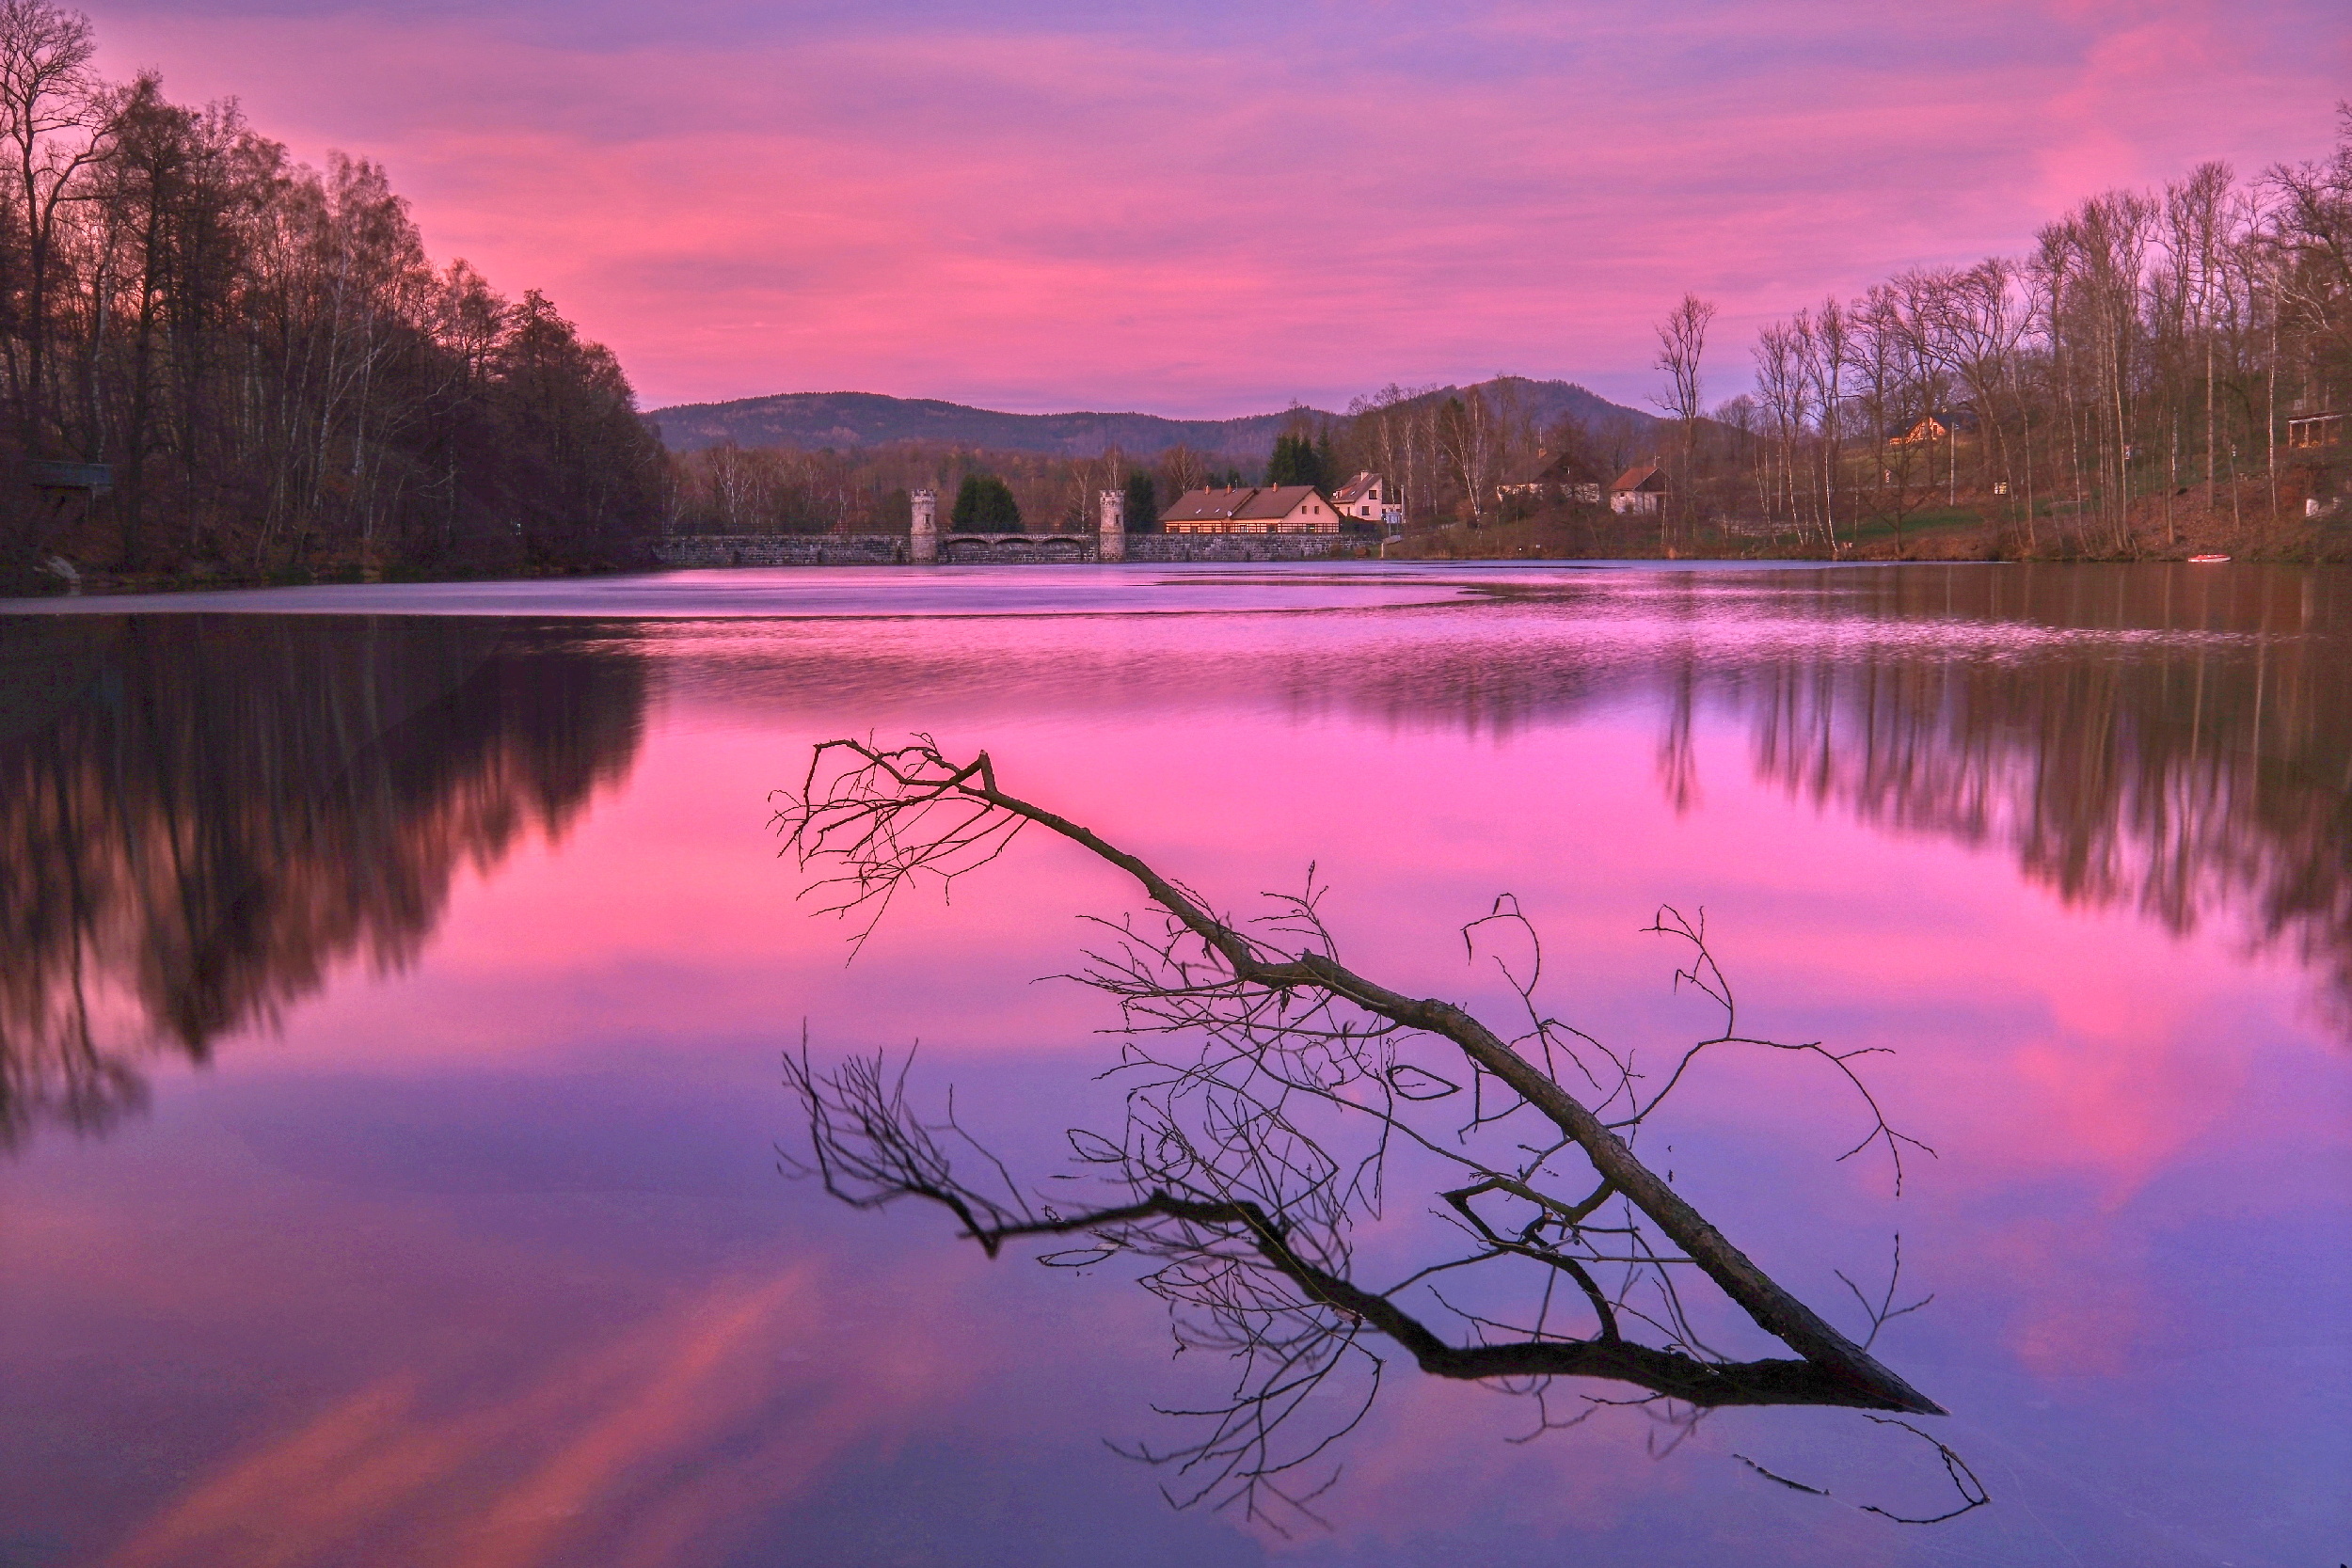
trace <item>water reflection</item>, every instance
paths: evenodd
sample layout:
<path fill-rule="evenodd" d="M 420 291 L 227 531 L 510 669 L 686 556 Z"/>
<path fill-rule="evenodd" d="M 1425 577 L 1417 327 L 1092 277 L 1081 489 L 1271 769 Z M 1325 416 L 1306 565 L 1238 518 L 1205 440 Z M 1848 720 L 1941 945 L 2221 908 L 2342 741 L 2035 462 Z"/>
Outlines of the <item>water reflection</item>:
<path fill-rule="evenodd" d="M 286 1003 L 318 989 L 337 961 L 355 957 L 381 971 L 405 967 L 434 929 L 459 867 L 494 865 L 528 829 L 559 835 L 597 788 L 625 775 L 639 745 L 645 680 L 639 662 L 497 623 L 378 618 L 78 617 L 15 621 L 0 648 L 0 1146 L 14 1146 L 44 1120 L 99 1132 L 145 1101 L 140 1055 L 167 1048 L 202 1061 L 225 1033 L 274 1022 Z"/>
<path fill-rule="evenodd" d="M 120 1106 L 154 1052 L 223 1055 L 203 1092 L 103 1146 L 50 1136 L 2 1165 L 10 1266 L 0 1274 L 0 1561 L 630 1563 L 816 1561 L 1318 1563 L 1630 1561 L 2300 1561 L 2342 1535 L 2343 1379 L 2311 1351 L 2343 1339 L 2344 1200 L 2344 1054 L 2287 1016 L 2296 954 L 2336 988 L 2344 971 L 2346 588 L 2326 573 L 1969 568 L 1809 574 L 1481 574 L 1472 596 L 1262 613 L 892 615 L 887 582 L 828 621 L 571 622 L 0 619 L 0 975 L 12 1124 Z M 760 804 L 817 736 L 870 728 L 997 745 L 1043 792 L 1236 896 L 1324 854 L 1358 955 L 1439 996 L 1471 984 L 1451 926 L 1506 886 L 1542 904 L 1574 1019 L 1633 1041 L 1680 1016 L 1633 924 L 1662 895 L 1708 899 L 1762 1017 L 1851 1047 L 1889 1045 L 1889 1105 L 1940 1148 L 1901 1201 L 1828 1164 L 1852 1138 L 1845 1105 L 1726 1066 L 1659 1153 L 1708 1214 L 1807 1300 L 1849 1309 L 1834 1268 L 1877 1291 L 1899 1228 L 1908 1302 L 1889 1353 L 1922 1370 L 1998 1501 L 1937 1532 L 1899 1532 L 1846 1501 L 1935 1511 L 1914 1445 L 1866 1452 L 1822 1411 L 1727 1411 L 1657 1466 L 1644 1412 L 1613 1407 L 1539 1444 L 1485 1386 L 1401 1378 L 1349 1444 L 1334 1536 L 1262 1542 L 1217 1516 L 1176 1513 L 1097 1441 L 1163 1435 L 1146 1402 L 1200 1408 L 1230 1387 L 1222 1363 L 1167 1357 L 1163 1307 L 1142 1291 L 962 1258 L 950 1235 L 845 1214 L 777 1184 L 775 1048 L 803 1017 L 844 1053 L 925 1043 L 927 1071 L 1025 1163 L 1056 1157 L 1095 1093 L 1092 1002 L 1026 981 L 1071 962 L 1071 909 L 1120 909 L 1120 896 L 1032 846 L 950 904 L 923 900 L 848 971 L 837 929 L 798 918 Z M 1732 1456 L 1835 1490 L 1835 1503 L 1773 1488 Z M 225 1042 L 284 1012 L 284 1050 Z M 411 964 L 399 986 L 356 985 L 368 961 Z M 2280 960 L 2249 966 L 2229 948 L 2241 927 Z M 564 855 L 530 853 L 533 832 L 570 830 Z"/>
<path fill-rule="evenodd" d="M 2313 972 L 2334 1023 L 2352 1031 L 2352 576 L 2321 568 L 2143 566 L 2015 566 L 1490 578 L 1468 602 L 1219 620 L 1212 630 L 1186 617 L 1031 621 L 876 623 L 848 661 L 833 641 L 788 641 L 736 626 L 676 624 L 647 630 L 648 651 L 675 667 L 677 689 L 772 712 L 849 713 L 879 727 L 959 714 L 983 744 L 993 722 L 1147 710 L 1181 718 L 1268 707 L 1301 724 L 1331 717 L 1399 729 L 1456 730 L 1497 738 L 1625 707 L 1656 717 L 1658 782 L 1677 811 L 1704 802 L 1705 721 L 1727 719 L 1748 730 L 1755 771 L 1793 794 L 1883 827 L 2000 847 L 2067 904 L 2130 907 L 2185 935 L 2217 918 L 2238 923 L 2249 946 L 2280 949 Z"/>
<path fill-rule="evenodd" d="M 2000 847 L 2067 905 L 2128 907 L 2185 937 L 2216 919 L 2236 920 L 2249 947 L 2281 949 L 2312 973 L 2332 1025 L 2352 1033 L 2352 578 L 2294 566 L 2207 569 L 2168 564 L 2143 567 L 1997 567 L 1662 578 L 1639 594 L 1604 590 L 1587 608 L 1605 626 L 1639 617 L 1656 637 L 1657 663 L 1632 679 L 1659 711 L 1658 780 L 1677 811 L 1698 804 L 1702 760 L 1693 724 L 1715 708 L 1748 726 L 1755 771 L 1795 796 L 1878 825 Z M 1396 718 L 1418 710 L 1497 732 L 1589 706 L 1597 694 L 1591 673 L 1542 659 L 1513 668 L 1448 659 L 1380 674 L 1356 699 Z"/>
<path fill-rule="evenodd" d="M 2352 672 L 2343 579 L 2309 571 L 2251 571 L 2217 577 L 2162 567 L 2104 575 L 1987 571 L 1933 578 L 1887 573 L 1842 589 L 1827 611 L 1896 626 L 2000 621 L 2094 635 L 2019 658 L 1991 648 L 1967 654 L 1883 637 L 1857 651 L 1806 650 L 1736 669 L 1688 658 L 1700 691 L 1747 719 L 1756 772 L 1795 795 L 1876 823 L 2003 847 L 2028 878 L 2071 904 L 2129 907 L 2183 936 L 2219 917 L 2237 920 L 2253 946 L 2282 948 L 2313 973 L 2336 1027 L 2352 1030 Z"/>

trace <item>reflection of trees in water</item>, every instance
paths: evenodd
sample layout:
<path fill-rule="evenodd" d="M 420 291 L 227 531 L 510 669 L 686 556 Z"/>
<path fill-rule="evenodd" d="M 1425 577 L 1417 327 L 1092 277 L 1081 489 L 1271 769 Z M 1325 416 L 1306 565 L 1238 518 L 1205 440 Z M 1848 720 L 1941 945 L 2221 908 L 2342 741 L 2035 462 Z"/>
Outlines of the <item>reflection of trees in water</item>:
<path fill-rule="evenodd" d="M 1793 791 L 1878 823 L 2002 845 L 2065 900 L 2133 906 L 2184 932 L 2225 911 L 2325 974 L 2348 1026 L 2352 1021 L 2352 578 L 2339 568 L 2153 565 L 1947 565 L 1488 578 L 1497 599 L 1362 613 L 1166 621 L 1093 641 L 1038 638 L 1023 627 L 946 647 L 936 626 L 897 641 L 863 629 L 854 658 L 824 640 L 780 647 L 724 626 L 666 626 L 651 634 L 680 670 L 680 686 L 773 713 L 812 708 L 916 726 L 1004 713 L 1216 715 L 1252 705 L 1302 722 L 1336 713 L 1357 721 L 1502 737 L 1616 709 L 1659 713 L 1658 775 L 1670 801 L 1701 803 L 1706 714 L 1729 712 L 1752 727 L 1760 771 Z"/>
<path fill-rule="evenodd" d="M 1713 694 L 1751 719 L 1757 770 L 1815 803 L 1834 802 L 1861 817 L 2009 847 L 2027 875 L 2073 903 L 2128 906 L 2183 934 L 2223 913 L 2245 918 L 2258 945 L 2285 944 L 2323 977 L 2341 1020 L 2352 1022 L 2352 666 L 2344 637 L 2347 583 L 2321 573 L 2160 569 L 1875 576 L 1863 594 L 1840 587 L 1851 608 L 1889 623 L 1951 615 L 2111 634 L 2040 644 L 2020 657 L 1993 649 L 1963 655 L 1883 639 L 1861 650 L 1805 652 L 1702 677 Z"/>
<path fill-rule="evenodd" d="M 432 932 L 460 863 L 494 864 L 531 826 L 560 834 L 600 784 L 619 778 L 635 755 L 644 700 L 642 666 L 628 657 L 587 654 L 495 624 L 430 618 L 217 617 L 27 618 L 11 623 L 0 666 L 0 1145 L 17 1142 L 43 1119 L 101 1130 L 145 1097 L 135 1060 L 143 1050 L 174 1046 L 200 1061 L 223 1033 L 274 1022 L 284 1005 L 317 989 L 336 960 L 361 955 L 379 972 L 405 965 Z"/>

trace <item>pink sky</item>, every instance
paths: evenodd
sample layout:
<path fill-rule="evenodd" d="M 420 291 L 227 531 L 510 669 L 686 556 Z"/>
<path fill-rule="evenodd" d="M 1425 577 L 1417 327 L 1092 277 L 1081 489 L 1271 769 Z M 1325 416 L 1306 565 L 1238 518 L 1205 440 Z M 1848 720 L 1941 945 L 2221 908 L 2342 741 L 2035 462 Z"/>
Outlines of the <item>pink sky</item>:
<path fill-rule="evenodd" d="M 544 0 L 342 8 L 315 0 L 112 0 L 92 8 L 109 71 L 157 66 L 178 98 L 240 97 L 255 125 L 314 162 L 332 147 L 386 163 L 439 259 L 464 255 L 511 293 L 534 285 L 620 354 L 647 406 L 791 390 L 862 389 L 1037 411 L 1087 407 L 1221 416 L 1499 372 L 1578 379 L 1629 403 L 1652 391 L 1650 325 L 1686 287 L 1721 301 L 1711 391 L 1736 389 L 1758 322 L 1904 267 L 2019 248 L 2068 202 L 2108 185 L 2155 183 L 2216 156 L 2247 172 L 2323 150 L 2352 68 L 2352 19 L 2331 1 L 2013 0 L 1961 8 L 1761 2 L 1744 5 L 1200 3 L 1141 8 L 1039 3 L 559 5 Z"/>

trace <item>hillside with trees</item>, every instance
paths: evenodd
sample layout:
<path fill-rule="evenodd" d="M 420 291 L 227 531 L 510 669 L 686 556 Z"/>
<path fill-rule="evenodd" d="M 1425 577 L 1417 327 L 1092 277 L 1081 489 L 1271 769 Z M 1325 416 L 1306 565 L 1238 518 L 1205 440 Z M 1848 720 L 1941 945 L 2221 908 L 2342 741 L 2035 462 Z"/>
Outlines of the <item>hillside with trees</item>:
<path fill-rule="evenodd" d="M 722 533 L 899 531 L 907 527 L 909 492 L 926 485 L 954 495 L 968 474 L 984 473 L 1008 484 L 1028 527 L 1042 531 L 1092 529 L 1097 491 L 1124 489 L 1130 531 L 1150 531 L 1160 509 L 1189 489 L 1214 484 L 1311 483 L 1327 492 L 1366 467 L 1385 473 L 1416 518 L 1498 516 L 1494 487 L 1555 461 L 1568 448 L 1614 473 L 1661 439 L 1656 417 L 1609 403 L 1574 383 L 1500 377 L 1470 387 L 1389 388 L 1338 414 L 1301 407 L 1240 422 L 1264 433 L 1241 450 L 1188 445 L 1098 448 L 1077 455 L 1013 447 L 909 439 L 843 447 L 721 444 L 672 454 L 668 526 L 675 531 Z"/>
<path fill-rule="evenodd" d="M 1658 328 L 1659 405 L 1670 421 L 1655 447 L 1670 476 L 1667 504 L 1640 530 L 1566 502 L 1557 485 L 1499 499 L 1505 527 L 1492 530 L 1474 497 L 1421 543 L 1434 554 L 1582 553 L 1606 539 L 1610 553 L 2112 559 L 2177 557 L 2202 551 L 2302 559 L 2352 559 L 2352 104 L 2344 106 L 2332 156 L 2242 177 L 2214 162 L 2158 190 L 2117 190 L 2089 198 L 2041 230 L 2031 251 L 1959 267 L 1911 269 L 1845 300 L 1831 294 L 1763 327 L 1742 360 L 1708 341 L 1715 307 L 1688 294 Z M 1708 407 L 1703 389 L 1718 376 L 1755 388 Z M 1573 451 L 1579 432 L 1562 429 L 1548 444 Z M 1532 438 L 1505 428 L 1504 448 Z"/>
<path fill-rule="evenodd" d="M 437 269 L 381 167 L 338 154 L 314 170 L 246 125 L 233 103 L 179 105 L 152 74 L 115 83 L 95 72 L 88 20 L 42 0 L 0 0 L 0 594 L 62 587 L 58 567 L 139 578 L 274 580 L 580 569 L 629 561 L 660 519 L 661 459 L 620 366 L 536 292 L 503 296 L 461 260 Z"/>
<path fill-rule="evenodd" d="M 690 453 L 722 446 L 850 451 L 912 442 L 984 451 L 1087 457 L 1115 449 L 1148 457 L 1181 445 L 1226 458 L 1262 452 L 1283 420 L 1280 413 L 1225 420 L 1177 420 L 1136 413 L 1014 414 L 983 409 L 938 400 L 899 398 L 862 392 L 785 394 L 657 409 L 647 416 L 672 452 Z"/>
<path fill-rule="evenodd" d="M 1221 420 L 1180 420 L 1137 413 L 1013 414 L 924 399 L 906 399 L 859 392 L 786 394 L 657 409 L 647 415 L 672 452 L 690 453 L 725 445 L 843 451 L 911 442 L 971 450 L 1092 458 L 1112 451 L 1152 459 L 1181 446 L 1226 463 L 1263 463 L 1270 444 L 1301 418 L 1328 421 L 1338 417 L 1311 407 Z M 1649 416 L 1613 404 L 1574 383 L 1501 378 L 1517 384 L 1522 404 L 1545 421 L 1571 413 L 1588 420 L 1621 415 L 1644 422 Z M 1448 385 L 1408 394 L 1423 399 L 1460 393 Z M 1499 382 L 1479 384 L 1490 392 Z"/>
<path fill-rule="evenodd" d="M 2352 559 L 2352 109 L 2330 158 L 2247 177 L 2210 163 L 2159 191 L 2115 191 L 2087 199 L 2040 230 L 2030 254 L 1904 273 L 1845 299 L 1831 295 L 1764 326 L 1753 344 L 1726 345 L 1710 301 L 1687 294 L 1658 326 L 1656 415 L 1616 407 L 1570 384 L 1502 377 L 1466 388 L 1387 388 L 1336 414 L 1302 407 L 1248 421 L 1251 447 L 1114 446 L 1083 455 L 913 441 L 832 450 L 710 448 L 675 458 L 672 527 L 714 531 L 903 529 L 906 490 L 982 471 L 1003 477 L 1034 529 L 1087 529 L 1095 490 L 1126 486 L 1131 529 L 1186 489 L 1206 483 L 1312 483 L 1327 491 L 1361 468 L 1382 473 L 1407 513 L 1407 537 L 1387 552 L 1438 556 L 2137 559 L 2215 552 L 2289 559 Z M 1612 512 L 1606 487 L 1629 467 L 1657 462 L 1665 473 L 1664 503 L 1653 513 Z M 1710 403 L 1708 390 L 1727 381 L 1749 388 Z"/>

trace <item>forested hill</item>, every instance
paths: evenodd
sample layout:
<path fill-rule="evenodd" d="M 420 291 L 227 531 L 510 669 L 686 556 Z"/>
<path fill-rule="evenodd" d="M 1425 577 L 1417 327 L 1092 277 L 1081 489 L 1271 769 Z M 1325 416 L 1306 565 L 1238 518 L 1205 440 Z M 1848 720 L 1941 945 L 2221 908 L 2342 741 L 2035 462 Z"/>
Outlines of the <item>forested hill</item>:
<path fill-rule="evenodd" d="M 899 398 L 859 392 L 786 394 L 657 409 L 648 415 L 671 451 L 689 452 L 723 445 L 845 450 L 906 441 L 930 441 L 987 450 L 1090 456 L 1114 447 L 1133 456 L 1153 456 L 1181 445 L 1209 455 L 1260 461 L 1295 414 L 1319 420 L 1339 417 L 1315 409 L 1288 410 L 1225 420 L 1178 420 L 1139 413 L 1016 414 L 977 408 L 938 400 Z M 1506 394 L 1539 429 L 1570 413 L 1589 422 L 1626 419 L 1645 429 L 1653 417 L 1610 403 L 1573 382 L 1503 378 L 1478 385 L 1490 403 Z M 1463 389 L 1448 387 L 1420 392 L 1411 402 L 1457 395 Z"/>

